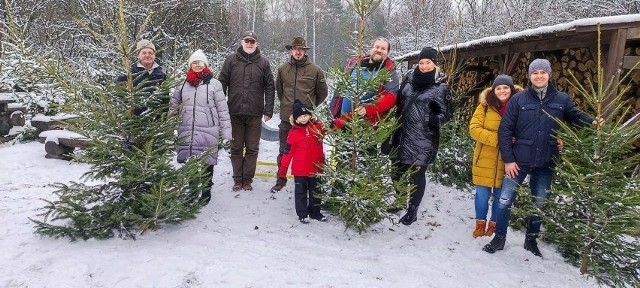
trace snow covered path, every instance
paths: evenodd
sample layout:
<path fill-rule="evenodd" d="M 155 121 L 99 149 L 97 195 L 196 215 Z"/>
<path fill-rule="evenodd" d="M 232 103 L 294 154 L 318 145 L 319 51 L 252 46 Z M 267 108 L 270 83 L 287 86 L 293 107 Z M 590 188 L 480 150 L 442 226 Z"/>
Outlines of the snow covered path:
<path fill-rule="evenodd" d="M 179 226 L 167 226 L 139 237 L 137 241 L 116 239 L 70 242 L 66 239 L 54 239 L 36 235 L 28 217 L 34 217 L 44 204 L 39 198 L 52 198 L 50 183 L 74 181 L 88 168 L 84 165 L 44 158 L 44 144 L 33 142 L 25 144 L 0 144 L 0 248 L 0 287 L 324 287 L 597 287 L 595 281 L 580 275 L 578 269 L 567 264 L 551 245 L 541 243 L 540 247 L 545 258 L 541 259 L 522 249 L 523 232 L 510 231 L 505 250 L 491 255 L 480 250 L 489 238 L 472 239 L 473 195 L 468 191 L 458 191 L 429 182 L 417 222 L 410 226 L 395 226 L 387 222 L 378 223 L 363 235 L 344 229 L 343 224 L 330 214 L 328 223 L 313 221 L 308 225 L 299 224 L 293 208 L 293 182 L 277 195 L 269 192 L 274 180 L 257 178 L 252 192 L 231 192 L 232 182 L 228 155 L 222 154 L 214 172 L 214 188 L 211 202 L 196 219 Z M 261 160 L 273 161 L 277 153 L 277 143 L 261 142 Z"/>

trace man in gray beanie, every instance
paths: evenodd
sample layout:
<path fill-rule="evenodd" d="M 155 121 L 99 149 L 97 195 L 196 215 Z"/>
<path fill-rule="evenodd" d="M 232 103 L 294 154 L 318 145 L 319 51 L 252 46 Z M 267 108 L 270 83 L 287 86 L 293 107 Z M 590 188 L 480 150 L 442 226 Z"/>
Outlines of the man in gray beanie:
<path fill-rule="evenodd" d="M 505 172 L 506 176 L 503 181 L 502 190 L 498 204 L 495 235 L 489 244 L 485 245 L 483 250 L 489 253 L 504 249 L 511 208 L 516 196 L 515 191 L 528 175 L 533 202 L 537 207 L 542 208 L 545 201 L 548 197 L 553 175 L 553 160 L 559 152 L 554 132 L 560 128 L 555 119 L 559 119 L 574 125 L 584 126 L 594 122 L 593 118 L 577 109 L 568 94 L 556 90 L 549 81 L 552 71 L 550 62 L 545 59 L 536 59 L 530 63 L 528 71 L 531 86 L 512 97 L 502 118 L 498 131 L 499 150 L 505 165 Z M 537 256 L 542 257 L 536 241 L 542 222 L 541 218 L 537 215 L 529 215 L 527 222 L 527 229 L 524 248 Z"/>

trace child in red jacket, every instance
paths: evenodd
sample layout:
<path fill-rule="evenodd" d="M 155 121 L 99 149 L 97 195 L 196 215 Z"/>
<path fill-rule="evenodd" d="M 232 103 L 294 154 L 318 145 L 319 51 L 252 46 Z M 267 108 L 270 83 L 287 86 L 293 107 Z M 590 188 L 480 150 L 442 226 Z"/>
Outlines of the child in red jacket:
<path fill-rule="evenodd" d="M 321 124 L 312 118 L 312 110 L 302 102 L 296 99 L 293 105 L 293 114 L 291 120 L 292 128 L 288 134 L 287 143 L 281 162 L 278 173 L 278 177 L 285 177 L 291 161 L 291 173 L 294 177 L 295 189 L 295 209 L 301 223 L 308 224 L 310 218 L 323 222 L 327 222 L 327 218 L 320 212 L 320 200 L 313 195 L 317 191 L 318 181 L 316 174 L 320 173 L 324 164 L 324 153 L 323 149 L 322 136 L 324 132 Z"/>

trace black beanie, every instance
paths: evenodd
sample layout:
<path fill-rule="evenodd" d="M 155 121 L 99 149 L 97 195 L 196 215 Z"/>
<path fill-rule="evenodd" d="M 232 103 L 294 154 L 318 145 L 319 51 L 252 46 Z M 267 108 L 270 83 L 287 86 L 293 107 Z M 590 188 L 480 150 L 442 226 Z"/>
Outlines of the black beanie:
<path fill-rule="evenodd" d="M 300 116 L 305 114 L 308 115 L 312 115 L 312 112 L 307 105 L 298 99 L 295 99 L 294 103 L 293 104 L 293 113 L 292 111 L 294 121 Z"/>
<path fill-rule="evenodd" d="M 437 50 L 431 47 L 424 47 L 420 52 L 418 60 L 425 59 L 429 59 L 435 63 L 437 62 Z"/>

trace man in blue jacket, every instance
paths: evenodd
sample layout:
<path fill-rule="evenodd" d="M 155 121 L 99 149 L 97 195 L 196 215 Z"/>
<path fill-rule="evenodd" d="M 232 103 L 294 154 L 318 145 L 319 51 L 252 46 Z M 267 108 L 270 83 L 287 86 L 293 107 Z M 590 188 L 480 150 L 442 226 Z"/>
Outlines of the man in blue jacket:
<path fill-rule="evenodd" d="M 550 62 L 545 59 L 536 59 L 529 65 L 528 74 L 531 86 L 513 96 L 501 121 L 498 131 L 499 149 L 505 164 L 505 172 L 506 176 L 502 188 L 502 192 L 499 200 L 495 236 L 482 250 L 491 253 L 504 249 L 511 206 L 515 199 L 517 187 L 523 182 L 526 176 L 530 176 L 529 184 L 531 191 L 533 204 L 541 208 L 548 197 L 553 174 L 553 159 L 558 153 L 558 141 L 555 137 L 555 131 L 560 128 L 555 119 L 562 120 L 576 126 L 583 126 L 589 123 L 595 122 L 591 117 L 577 109 L 568 94 L 558 91 L 549 82 L 552 72 Z M 536 241 L 542 222 L 541 218 L 537 215 L 529 215 L 527 222 L 527 228 L 524 248 L 537 256 L 542 257 Z"/>
<path fill-rule="evenodd" d="M 158 103 L 168 107 L 169 99 L 169 95 L 154 95 L 154 93 L 166 78 L 166 74 L 162 70 L 158 63 L 155 62 L 156 56 L 156 50 L 155 46 L 150 40 L 142 39 L 136 44 L 137 58 L 138 60 L 131 68 L 132 89 L 137 93 L 142 92 L 157 98 Z M 138 116 L 147 111 L 149 107 L 134 107 L 134 115 Z M 125 74 L 118 77 L 116 82 L 121 83 L 127 82 L 129 76 Z"/>

